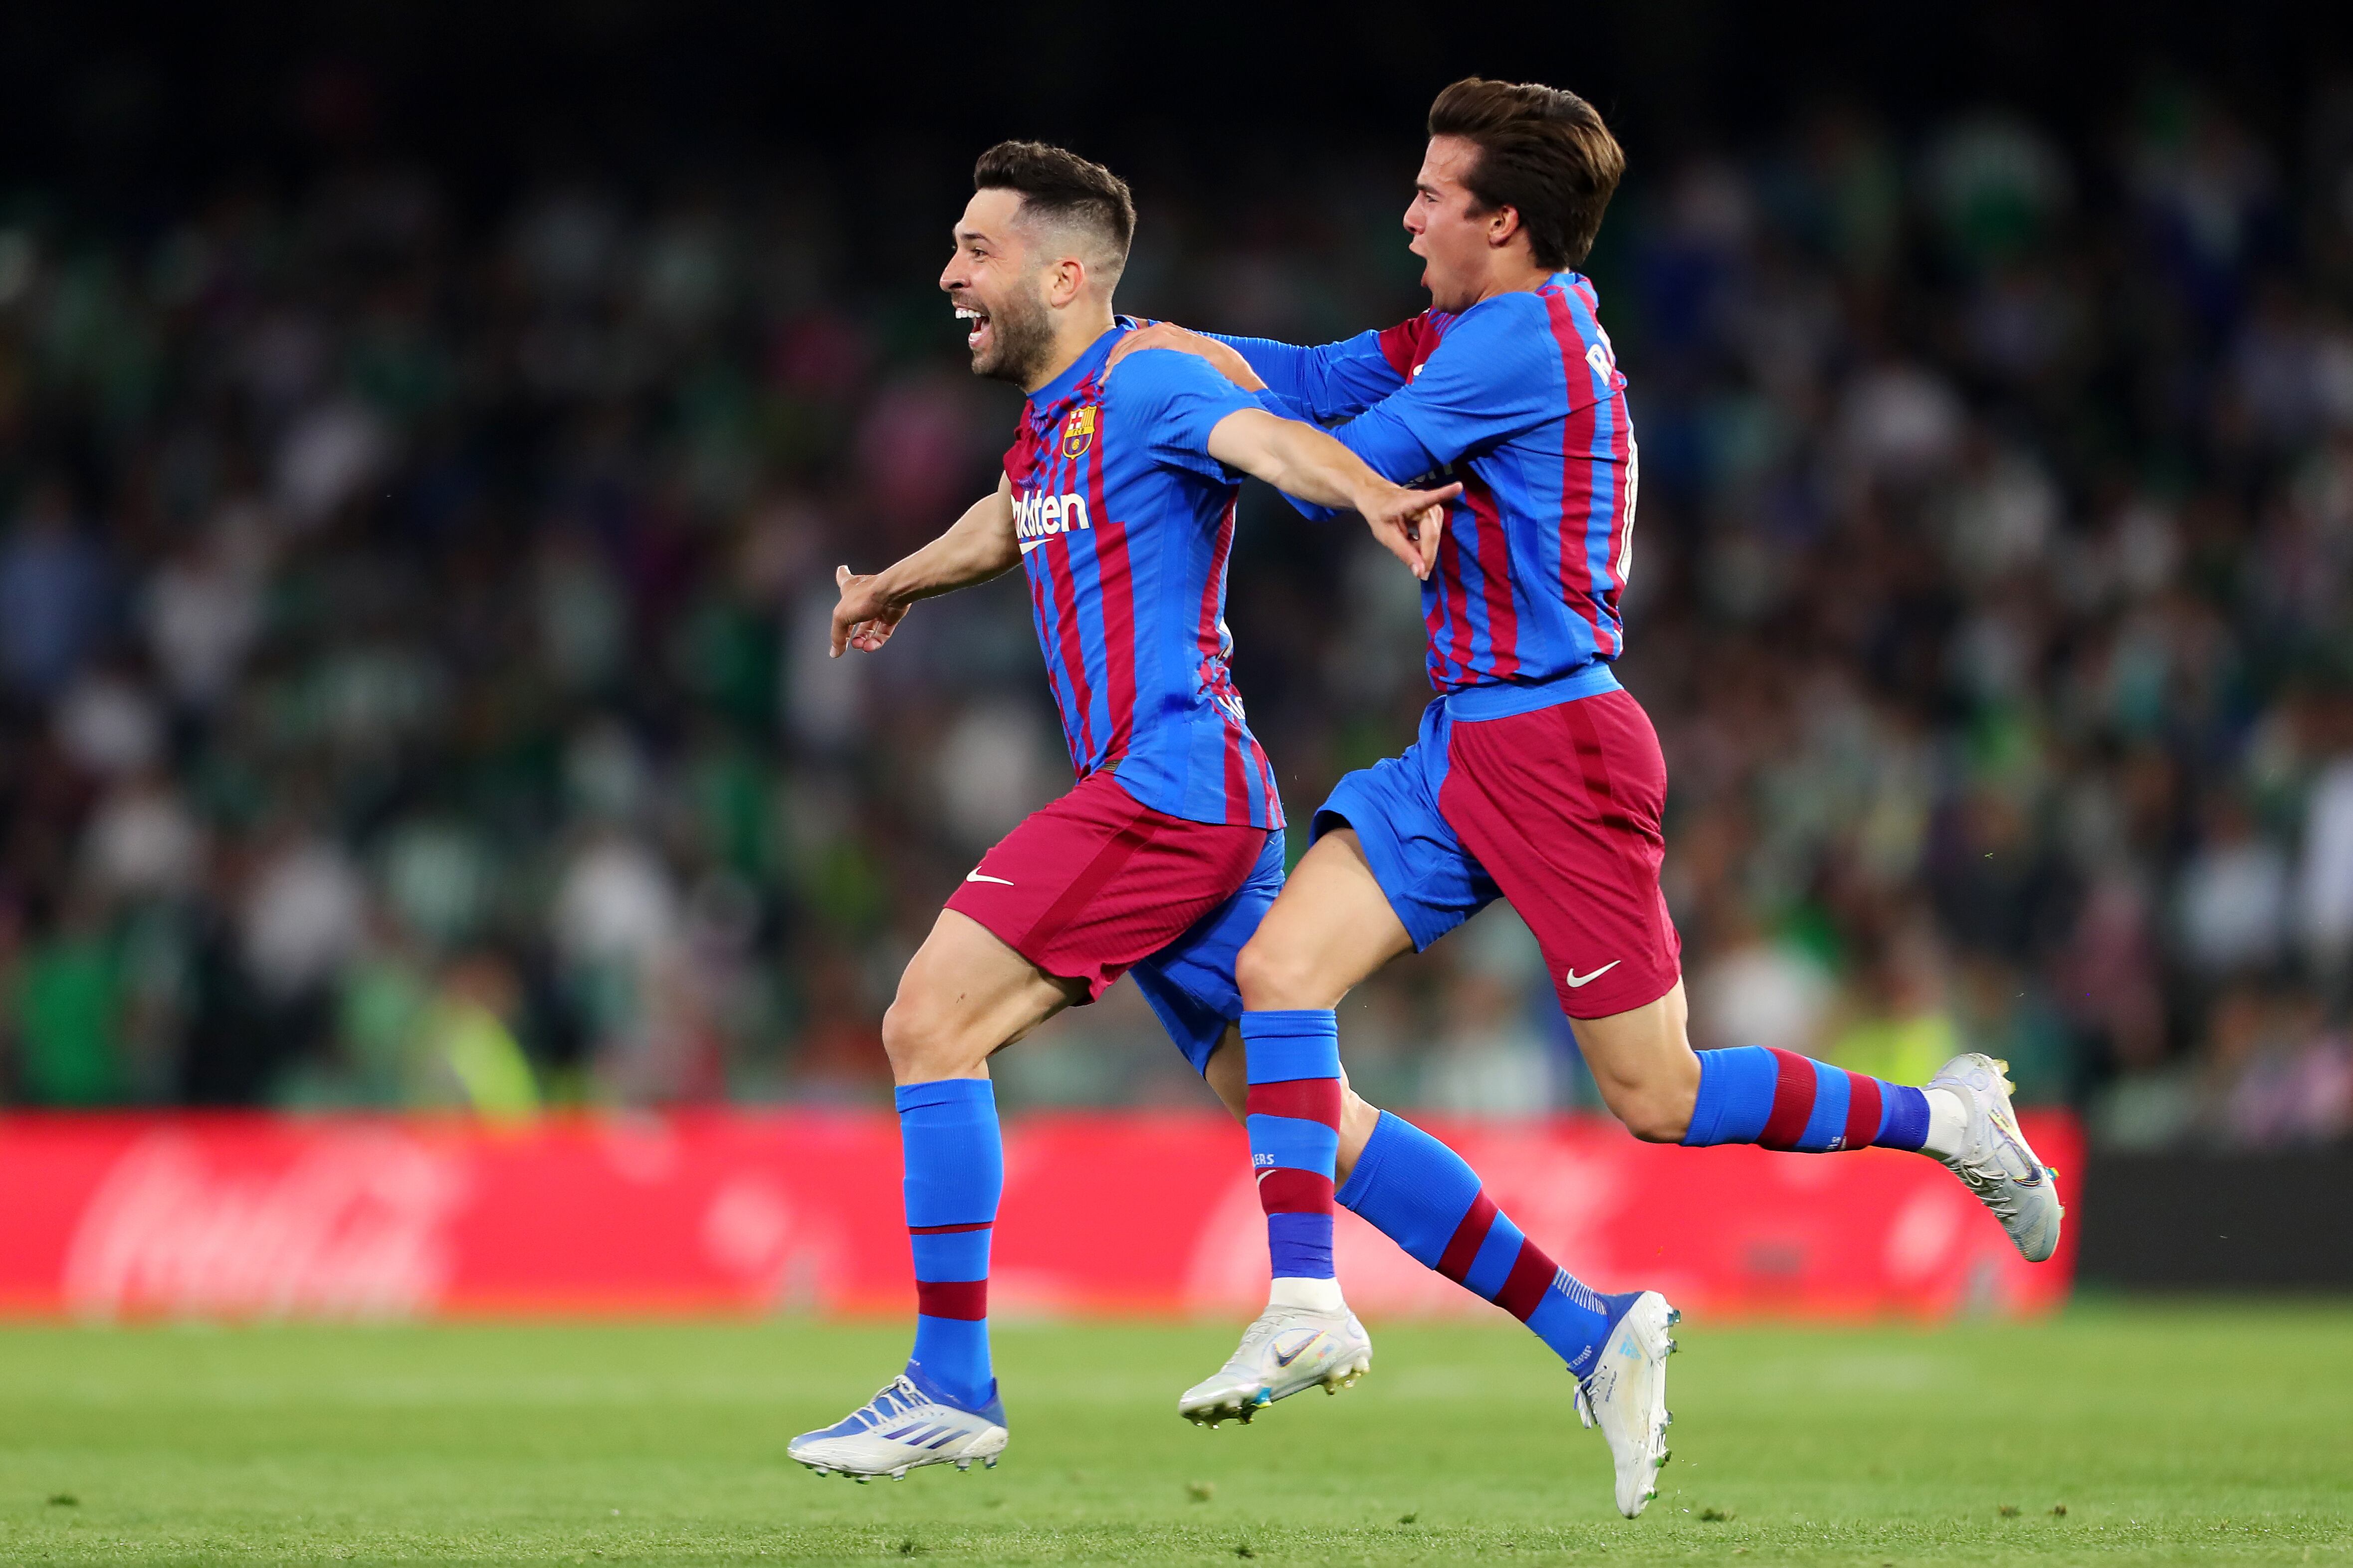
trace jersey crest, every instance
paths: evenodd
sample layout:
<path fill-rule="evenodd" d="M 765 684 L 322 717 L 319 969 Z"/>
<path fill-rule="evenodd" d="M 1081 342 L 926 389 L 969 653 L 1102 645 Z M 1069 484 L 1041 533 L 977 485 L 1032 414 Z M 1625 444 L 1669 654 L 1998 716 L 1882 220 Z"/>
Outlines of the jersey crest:
<path fill-rule="evenodd" d="M 1065 458 L 1075 458 L 1084 454 L 1092 444 L 1095 432 L 1097 405 L 1086 405 L 1073 410 L 1064 424 L 1060 450 Z"/>

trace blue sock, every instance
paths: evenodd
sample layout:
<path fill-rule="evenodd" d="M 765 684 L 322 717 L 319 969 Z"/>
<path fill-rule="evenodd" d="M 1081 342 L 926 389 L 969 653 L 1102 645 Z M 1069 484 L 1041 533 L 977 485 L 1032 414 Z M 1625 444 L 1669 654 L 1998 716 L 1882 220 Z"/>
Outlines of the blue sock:
<path fill-rule="evenodd" d="M 1824 1152 L 1878 1146 L 1920 1151 L 1929 1131 L 1929 1111 L 1924 1090 L 1852 1072 L 1787 1051 L 1757 1046 L 1697 1052 L 1702 1070 L 1696 1103 L 1683 1143 L 1690 1147 L 1750 1142 L 1770 1149 Z"/>
<path fill-rule="evenodd" d="M 991 1364 L 987 1325 L 987 1292 L 991 1236 L 1003 1183 L 1002 1146 L 991 1081 L 987 1079 L 950 1079 L 901 1087 L 895 1092 L 902 1138 L 905 1205 L 918 1291 L 918 1323 L 907 1373 L 928 1396 L 1002 1421 Z"/>
<path fill-rule="evenodd" d="M 1248 1074 L 1246 1121 L 1258 1190 L 1268 1224 L 1271 1273 L 1276 1278 L 1333 1279 L 1334 1188 L 1342 1096 L 1335 1013 L 1324 1010 L 1245 1011 L 1240 1019 Z"/>
<path fill-rule="evenodd" d="M 1472 1168 L 1446 1145 L 1397 1115 L 1385 1110 L 1337 1199 L 1388 1236 L 1419 1262 L 1510 1311 L 1548 1345 L 1580 1377 L 1591 1370 L 1609 1332 L 1639 1292 L 1601 1297 L 1560 1268 L 1496 1208 Z"/>

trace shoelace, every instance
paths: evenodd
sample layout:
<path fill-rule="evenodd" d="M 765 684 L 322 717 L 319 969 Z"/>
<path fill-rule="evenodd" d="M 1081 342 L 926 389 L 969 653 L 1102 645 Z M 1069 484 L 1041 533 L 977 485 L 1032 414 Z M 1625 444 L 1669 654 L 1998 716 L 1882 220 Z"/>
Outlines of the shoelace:
<path fill-rule="evenodd" d="M 930 1403 L 902 1373 L 886 1385 L 866 1405 L 853 1414 L 851 1419 L 865 1417 L 868 1428 L 874 1428 L 913 1413 L 918 1405 Z"/>

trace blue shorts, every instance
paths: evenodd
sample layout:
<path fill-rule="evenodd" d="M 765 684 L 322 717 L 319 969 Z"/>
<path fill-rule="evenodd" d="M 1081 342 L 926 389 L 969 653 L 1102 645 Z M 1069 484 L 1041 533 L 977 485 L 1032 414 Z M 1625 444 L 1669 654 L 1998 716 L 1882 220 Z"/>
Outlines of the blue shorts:
<path fill-rule="evenodd" d="M 1236 977 L 1236 960 L 1281 890 L 1285 878 L 1284 834 L 1279 828 L 1270 834 L 1266 846 L 1241 887 L 1169 944 L 1135 963 L 1130 971 L 1151 1008 L 1197 1073 L 1205 1073 L 1210 1055 L 1243 1011 Z"/>
<path fill-rule="evenodd" d="M 1637 702 L 1602 671 L 1599 679 L 1554 688 L 1572 694 L 1532 707 L 1521 692 L 1476 690 L 1433 701 L 1425 711 L 1417 741 L 1404 754 L 1345 776 L 1314 819 L 1315 836 L 1343 826 L 1354 828 L 1369 868 L 1417 950 L 1424 949 L 1498 898 L 1507 899 L 1538 941 L 1561 1008 L 1571 1018 L 1604 1017 L 1647 1005 L 1670 991 L 1680 977 L 1680 942 L 1659 888 L 1666 775 L 1654 731 Z"/>

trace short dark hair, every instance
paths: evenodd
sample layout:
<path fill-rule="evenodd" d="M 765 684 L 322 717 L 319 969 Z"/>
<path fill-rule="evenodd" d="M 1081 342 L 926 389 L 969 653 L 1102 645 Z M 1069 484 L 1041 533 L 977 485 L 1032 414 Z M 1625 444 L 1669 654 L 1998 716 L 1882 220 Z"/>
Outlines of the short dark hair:
<path fill-rule="evenodd" d="M 1464 138 L 1476 145 L 1480 153 L 1464 184 L 1483 210 L 1509 205 L 1517 211 L 1535 264 L 1555 271 L 1581 264 L 1590 251 L 1608 205 L 1625 169 L 1623 152 L 1594 108 L 1577 94 L 1536 84 L 1515 84 L 1473 77 L 1457 81 L 1440 93 L 1429 113 L 1428 134 Z"/>
<path fill-rule="evenodd" d="M 1113 277 L 1124 265 L 1134 236 L 1136 213 L 1128 185 L 1106 168 L 1063 148 L 1038 142 L 1004 141 L 986 151 L 976 162 L 974 173 L 975 190 L 1008 189 L 1021 195 L 1025 216 L 1033 214 L 1050 223 L 1082 228 L 1102 241 L 1111 252 Z"/>

